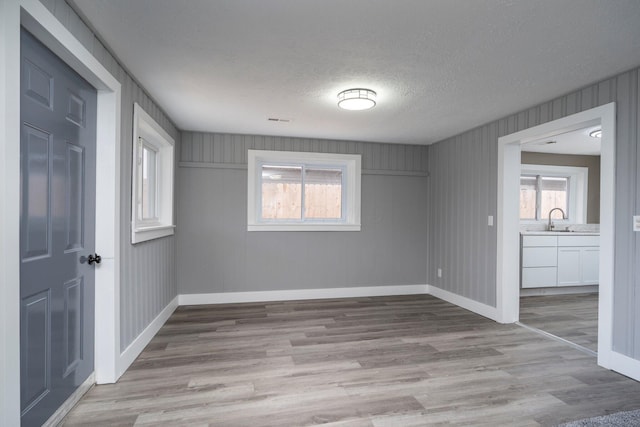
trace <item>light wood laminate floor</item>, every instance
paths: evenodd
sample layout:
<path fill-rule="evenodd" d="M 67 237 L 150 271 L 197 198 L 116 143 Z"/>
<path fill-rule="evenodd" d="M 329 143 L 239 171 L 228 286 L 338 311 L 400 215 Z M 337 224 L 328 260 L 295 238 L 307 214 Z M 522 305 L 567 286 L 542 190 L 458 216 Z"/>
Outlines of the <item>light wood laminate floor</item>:
<path fill-rule="evenodd" d="M 598 312 L 598 293 L 534 296 L 520 297 L 520 322 L 552 334 L 589 349 L 597 352 Z"/>
<path fill-rule="evenodd" d="M 640 383 L 596 366 L 596 359 L 569 346 L 515 325 L 501 325 L 425 294 L 409 296 L 180 307 L 117 384 L 94 386 L 62 423 L 67 426 L 129 425 L 248 426 L 305 426 L 312 425 L 345 426 L 527 426 L 552 425 L 569 420 L 640 408 Z"/>

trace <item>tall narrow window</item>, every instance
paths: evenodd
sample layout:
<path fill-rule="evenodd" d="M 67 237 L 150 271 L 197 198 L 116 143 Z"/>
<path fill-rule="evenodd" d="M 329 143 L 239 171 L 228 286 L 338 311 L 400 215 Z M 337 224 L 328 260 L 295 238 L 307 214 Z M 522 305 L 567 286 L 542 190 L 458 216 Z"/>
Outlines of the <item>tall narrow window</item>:
<path fill-rule="evenodd" d="M 174 234 L 173 213 L 173 191 L 174 141 L 138 104 L 134 104 L 134 126 L 132 200 L 132 244 L 169 235 Z"/>
<path fill-rule="evenodd" d="M 263 151 L 249 150 L 248 231 L 293 231 L 297 230 L 318 231 L 356 231 L 360 229 L 360 156 L 351 155 L 315 153 Z"/>

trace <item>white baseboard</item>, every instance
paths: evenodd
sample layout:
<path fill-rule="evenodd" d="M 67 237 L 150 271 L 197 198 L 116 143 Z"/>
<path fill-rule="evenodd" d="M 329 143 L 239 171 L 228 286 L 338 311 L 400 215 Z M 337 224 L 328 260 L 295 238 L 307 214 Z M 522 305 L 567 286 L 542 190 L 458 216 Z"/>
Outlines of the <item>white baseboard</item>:
<path fill-rule="evenodd" d="M 473 300 L 453 293 L 436 287 L 432 285 L 427 285 L 427 293 L 433 296 L 483 316 L 495 321 L 498 321 L 499 317 L 497 308 Z"/>
<path fill-rule="evenodd" d="M 599 285 L 586 285 L 584 286 L 560 287 L 538 288 L 520 288 L 520 296 L 533 296 L 556 295 L 581 294 L 599 292 Z"/>
<path fill-rule="evenodd" d="M 179 305 L 179 298 L 177 295 L 158 315 L 132 343 L 121 353 L 118 365 L 118 378 L 126 371 L 161 328 Z"/>
<path fill-rule="evenodd" d="M 238 292 L 216 293 L 194 294 L 183 294 L 179 295 L 179 305 L 225 304 L 228 303 L 261 302 L 316 299 L 382 296 L 400 295 L 423 294 L 427 293 L 427 285 L 399 285 L 397 286 L 382 286 L 337 288 L 298 290 L 264 291 L 250 292 Z"/>
<path fill-rule="evenodd" d="M 611 366 L 615 367 L 615 371 L 620 373 L 637 381 L 640 381 L 640 360 L 637 360 L 617 352 L 611 351 L 609 355 L 609 359 Z"/>
<path fill-rule="evenodd" d="M 419 294 L 429 294 L 446 301 L 496 321 L 498 314 L 496 308 L 429 285 L 398 285 L 396 286 L 381 286 L 294 290 L 243 292 L 188 294 L 179 294 L 179 305 L 196 305 L 259 302 L 287 301 L 292 300 L 325 299 L 357 297 L 404 295 Z"/>

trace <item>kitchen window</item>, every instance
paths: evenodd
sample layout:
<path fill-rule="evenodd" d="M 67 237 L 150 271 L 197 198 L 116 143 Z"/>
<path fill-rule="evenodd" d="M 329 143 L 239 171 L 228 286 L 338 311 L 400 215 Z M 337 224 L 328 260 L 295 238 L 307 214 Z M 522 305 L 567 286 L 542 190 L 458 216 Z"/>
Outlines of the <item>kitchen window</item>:
<path fill-rule="evenodd" d="M 249 150 L 248 155 L 248 231 L 360 231 L 360 187 L 361 159 L 359 155 Z"/>
<path fill-rule="evenodd" d="M 587 168 L 577 167 L 538 165 L 522 165 L 520 180 L 520 220 L 527 223 L 548 221 L 549 213 L 553 208 L 560 208 L 566 213 L 565 222 L 570 223 L 586 223 L 587 184 L 588 172 Z M 553 219 L 562 220 L 562 213 L 557 211 L 553 213 Z"/>

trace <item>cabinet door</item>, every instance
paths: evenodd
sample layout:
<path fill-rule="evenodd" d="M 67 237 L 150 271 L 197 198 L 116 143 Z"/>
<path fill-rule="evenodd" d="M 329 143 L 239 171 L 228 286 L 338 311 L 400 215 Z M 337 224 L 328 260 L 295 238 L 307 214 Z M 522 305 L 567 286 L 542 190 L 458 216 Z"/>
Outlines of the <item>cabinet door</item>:
<path fill-rule="evenodd" d="M 554 287 L 556 286 L 557 280 L 556 276 L 557 274 L 556 267 L 536 267 L 532 268 L 522 268 L 522 288 Z"/>
<path fill-rule="evenodd" d="M 581 285 L 581 248 L 577 247 L 558 247 L 558 268 L 557 270 L 558 286 L 572 286 Z"/>
<path fill-rule="evenodd" d="M 581 258 L 581 262 L 582 284 L 586 285 L 597 284 L 599 283 L 599 247 L 586 247 L 582 249 Z"/>
<path fill-rule="evenodd" d="M 557 252 L 556 247 L 524 247 L 522 250 L 522 267 L 555 267 L 557 264 Z"/>

